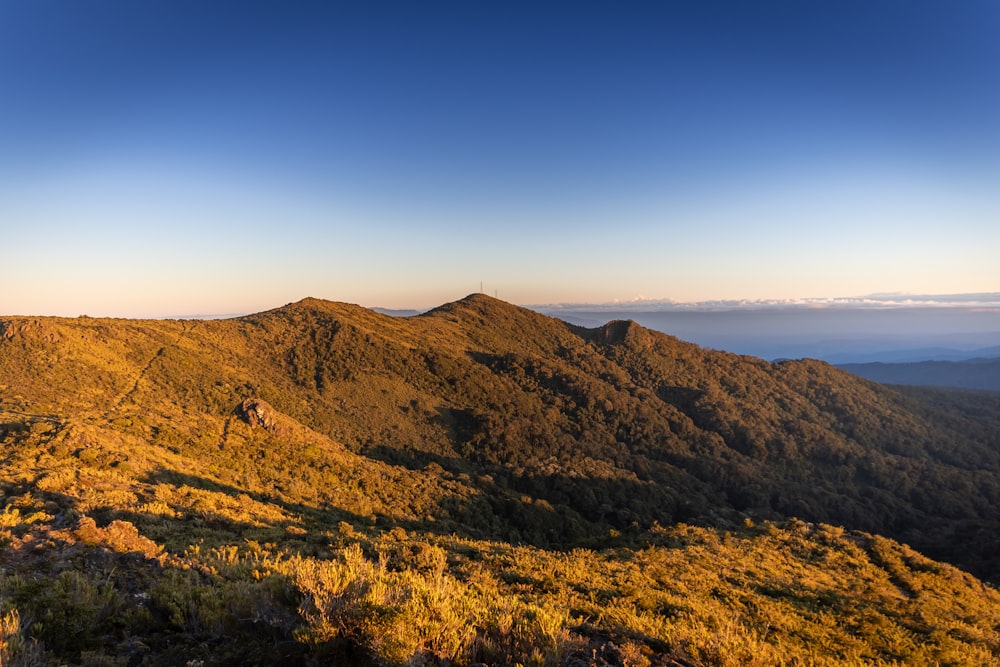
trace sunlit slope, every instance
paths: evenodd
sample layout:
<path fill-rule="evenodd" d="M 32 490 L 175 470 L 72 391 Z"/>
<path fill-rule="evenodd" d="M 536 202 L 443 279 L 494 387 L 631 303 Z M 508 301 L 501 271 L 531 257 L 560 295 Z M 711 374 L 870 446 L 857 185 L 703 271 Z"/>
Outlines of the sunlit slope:
<path fill-rule="evenodd" d="M 1000 658 L 1000 594 L 965 573 L 880 536 L 798 521 L 739 525 L 730 529 L 680 525 L 606 534 L 589 548 L 559 550 L 458 535 L 448 515 L 477 502 L 468 478 L 431 466 L 419 472 L 358 458 L 256 400 L 242 405 L 226 444 L 244 455 L 237 487 L 213 459 L 184 446 L 160 448 L 113 428 L 29 420 L 5 423 L 0 481 L 4 505 L 0 520 L 0 593 L 6 664 L 422 664 L 665 665 L 708 667 L 748 664 L 988 665 Z M 527 526 L 551 520 L 547 503 L 521 495 L 497 505 L 502 522 Z M 503 530 L 487 521 L 464 532 Z"/>

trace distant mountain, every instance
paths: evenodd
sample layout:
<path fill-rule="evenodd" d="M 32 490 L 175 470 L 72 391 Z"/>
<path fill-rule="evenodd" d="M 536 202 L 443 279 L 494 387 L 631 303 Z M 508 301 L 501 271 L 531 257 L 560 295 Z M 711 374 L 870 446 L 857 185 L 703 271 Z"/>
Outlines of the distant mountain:
<path fill-rule="evenodd" d="M 930 361 L 971 361 L 996 357 L 1000 357 L 1000 346 L 980 347 L 950 347 L 941 345 L 926 347 L 893 347 L 870 340 L 867 348 L 865 342 L 859 341 L 853 343 L 830 341 L 817 351 L 823 360 L 837 366 L 883 363 L 888 364 L 903 364 Z"/>
<path fill-rule="evenodd" d="M 926 361 L 906 363 L 871 363 L 838 365 L 841 369 L 868 379 L 885 384 L 952 387 L 1000 392 L 1000 357 L 992 358 L 977 358 L 966 361 Z"/>
<path fill-rule="evenodd" d="M 743 658 L 835 664 L 852 661 L 985 664 L 1000 656 L 1000 596 L 973 578 L 892 541 L 896 539 L 993 581 L 1000 579 L 1000 395 L 884 387 L 817 361 L 768 362 L 700 347 L 625 320 L 584 328 L 479 294 L 411 317 L 393 317 L 348 304 L 308 299 L 263 313 L 221 321 L 149 321 L 82 318 L 0 318 L 0 487 L 3 497 L 0 597 L 28 625 L 14 632 L 23 657 L 36 639 L 52 661 L 77 662 L 102 656 L 166 665 L 191 662 L 400 664 L 417 661 L 571 664 L 570 656 L 610 664 L 737 665 Z"/>
<path fill-rule="evenodd" d="M 399 317 L 408 317 L 420 314 L 422 311 L 410 309 L 393 309 L 376 307 L 371 309 L 375 312 L 382 314 Z"/>
<path fill-rule="evenodd" d="M 611 319 L 631 319 L 649 328 L 670 334 L 706 347 L 773 360 L 782 359 L 815 358 L 831 363 L 902 362 L 936 360 L 966 360 L 971 358 L 1000 356 L 1000 309 L 992 307 L 974 307 L 959 301 L 943 300 L 933 307 L 919 301 L 917 305 L 852 305 L 850 299 L 818 306 L 803 304 L 728 303 L 716 304 L 613 304 L 602 306 L 539 306 L 539 311 L 587 327 L 596 327 Z"/>

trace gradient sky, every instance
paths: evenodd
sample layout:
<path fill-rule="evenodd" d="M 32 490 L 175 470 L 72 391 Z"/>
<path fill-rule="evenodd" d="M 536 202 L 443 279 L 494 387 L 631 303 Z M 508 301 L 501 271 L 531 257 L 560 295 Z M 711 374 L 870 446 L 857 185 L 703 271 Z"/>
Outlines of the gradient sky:
<path fill-rule="evenodd" d="M 484 288 L 516 303 L 599 302 L 647 297 L 682 300 L 836 297 L 882 292 L 945 293 L 1000 292 L 1000 4 L 994 0 L 940 1 L 546 3 L 532 2 L 214 2 L 210 0 L 0 0 L 0 314 L 155 316 L 251 312 L 310 296 L 383 307 L 426 308 Z"/>

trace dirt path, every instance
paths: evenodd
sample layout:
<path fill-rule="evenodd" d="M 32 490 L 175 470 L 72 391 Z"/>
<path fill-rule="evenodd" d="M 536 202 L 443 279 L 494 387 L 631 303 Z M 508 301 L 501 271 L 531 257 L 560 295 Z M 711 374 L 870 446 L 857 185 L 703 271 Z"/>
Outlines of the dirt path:
<path fill-rule="evenodd" d="M 13 410 L 5 408 L 0 408 L 0 414 L 11 414 L 23 417 L 26 417 L 42 421 L 46 421 L 57 424 L 63 424 L 63 419 L 56 415 L 50 414 L 42 414 L 28 413 L 16 410 Z"/>
<path fill-rule="evenodd" d="M 173 343 L 159 348 L 140 371 L 137 376 L 131 388 L 117 399 L 112 407 L 103 414 L 101 418 L 108 419 L 137 392 L 141 381 L 143 380 L 153 365 L 164 353 L 168 348 L 177 347 L 183 338 L 189 333 L 191 326 L 185 321 L 182 330 Z"/>
<path fill-rule="evenodd" d="M 225 419 L 222 432 L 220 439 L 218 443 L 218 447 L 220 450 L 224 449 L 227 444 L 230 428 L 232 422 L 233 416 L 231 415 Z"/>

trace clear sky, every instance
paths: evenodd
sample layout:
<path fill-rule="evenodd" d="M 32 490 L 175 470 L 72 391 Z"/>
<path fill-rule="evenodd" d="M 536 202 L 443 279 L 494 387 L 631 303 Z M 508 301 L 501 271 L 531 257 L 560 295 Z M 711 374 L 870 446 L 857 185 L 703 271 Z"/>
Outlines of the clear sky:
<path fill-rule="evenodd" d="M 310 296 L 383 307 L 426 308 L 484 288 L 516 303 L 599 302 L 643 297 L 688 300 L 832 297 L 894 292 L 930 293 L 1000 292 L 1000 4 L 993 0 L 577 2 L 268 2 L 193 0 L 0 0 L 0 313 L 141 316 L 251 312 Z"/>

